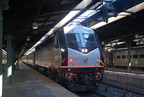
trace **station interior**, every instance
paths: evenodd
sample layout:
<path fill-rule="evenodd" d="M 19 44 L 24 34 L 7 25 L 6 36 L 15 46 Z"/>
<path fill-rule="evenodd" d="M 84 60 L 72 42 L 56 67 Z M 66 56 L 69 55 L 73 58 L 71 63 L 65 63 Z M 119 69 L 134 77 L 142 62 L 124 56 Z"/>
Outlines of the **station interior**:
<path fill-rule="evenodd" d="M 0 55 L 0 60 L 2 60 L 2 53 L 7 55 L 7 61 L 11 64 L 16 64 L 22 57 L 27 55 L 34 51 L 37 46 L 50 37 L 63 27 L 74 25 L 81 25 L 93 29 L 95 33 L 98 37 L 101 46 L 104 52 L 109 52 L 114 50 L 127 48 L 128 49 L 138 47 L 144 47 L 144 0 L 0 0 L 0 49 L 2 52 Z M 3 68 L 2 61 L 0 64 L 0 75 L 4 74 L 3 73 L 2 66 Z M 10 86 L 4 83 L 6 87 L 3 91 L 6 95 L 6 88 Z M 2 93 L 0 91 L 0 97 L 2 97 Z M 129 64 L 127 69 L 131 69 L 129 66 Z M 109 66 L 109 63 L 104 66 Z M 3 77 L 0 77 L 1 82 Z M 47 97 L 46 94 L 42 97 Z M 54 92 L 58 90 L 53 89 Z M 49 95 L 54 96 L 53 93 Z M 4 97 L 11 97 L 8 95 Z M 39 96 L 31 95 L 32 96 L 38 97 Z M 75 95 L 69 97 L 76 97 Z M 26 97 L 25 95 L 21 97 Z M 12 92 L 17 94 L 14 91 Z M 74 94 L 69 94 L 72 95 Z"/>

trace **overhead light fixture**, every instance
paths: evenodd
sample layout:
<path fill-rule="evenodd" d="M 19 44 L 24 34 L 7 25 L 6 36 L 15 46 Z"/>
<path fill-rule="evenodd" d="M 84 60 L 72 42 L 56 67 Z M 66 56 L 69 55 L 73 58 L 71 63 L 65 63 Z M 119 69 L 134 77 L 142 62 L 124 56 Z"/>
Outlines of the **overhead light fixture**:
<path fill-rule="evenodd" d="M 35 22 L 33 23 L 32 24 L 32 28 L 34 29 L 38 29 L 38 24 L 39 23 Z"/>
<path fill-rule="evenodd" d="M 2 53 L 5 55 L 7 55 L 7 52 L 6 51 L 2 49 Z"/>
<path fill-rule="evenodd" d="M 90 28 L 95 29 L 96 29 L 103 26 L 113 22 L 117 20 L 121 19 L 132 14 L 133 13 L 135 13 L 139 11 L 144 9 L 143 5 L 144 7 L 144 2 L 142 3 L 141 3 L 137 5 L 126 10 L 126 12 L 122 12 L 117 15 L 117 17 L 112 17 L 108 18 L 109 23 L 108 21 L 108 23 L 104 22 L 100 22 L 90 27 Z M 127 13 L 130 12 L 132 13 Z M 109 15 L 110 15 L 110 14 L 109 13 Z M 111 15 L 112 15 L 112 14 L 111 13 Z"/>
<path fill-rule="evenodd" d="M 139 38 L 139 34 L 135 34 L 135 38 L 138 39 Z"/>
<path fill-rule="evenodd" d="M 74 24 L 79 24 L 90 17 L 96 13 L 100 11 L 101 10 L 88 10 L 86 11 L 82 14 L 76 18 L 71 22 L 67 25 Z"/>
<path fill-rule="evenodd" d="M 143 45 L 144 43 L 144 38 L 141 39 L 142 43 Z"/>
<path fill-rule="evenodd" d="M 106 44 L 104 43 L 106 42 L 102 41 L 102 45 Z"/>
<path fill-rule="evenodd" d="M 122 42 L 117 42 L 117 45 L 123 44 L 127 43 L 124 41 Z"/>
<path fill-rule="evenodd" d="M 30 36 L 27 36 L 27 41 L 30 41 Z"/>
<path fill-rule="evenodd" d="M 97 18 L 98 21 L 104 21 L 103 17 L 99 17 L 101 18 Z"/>
<path fill-rule="evenodd" d="M 116 14 L 114 13 L 107 13 L 107 16 L 111 17 L 109 16 L 113 17 L 111 16 L 116 16 Z"/>
<path fill-rule="evenodd" d="M 26 46 L 27 44 L 28 43 L 23 44 Z"/>

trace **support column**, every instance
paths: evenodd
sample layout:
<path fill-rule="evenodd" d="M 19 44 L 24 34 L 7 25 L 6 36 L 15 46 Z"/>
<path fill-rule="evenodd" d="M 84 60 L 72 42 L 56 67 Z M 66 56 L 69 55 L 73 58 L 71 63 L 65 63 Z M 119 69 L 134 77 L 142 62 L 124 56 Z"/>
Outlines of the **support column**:
<path fill-rule="evenodd" d="M 3 36 L 2 38 L 3 34 L 3 28 L 2 24 L 3 26 L 2 21 L 3 21 L 2 12 L 2 7 L 0 5 L 0 97 L 2 97 L 2 93 L 3 85 L 3 79 L 2 66 L 2 42 L 3 44 L 2 40 L 3 42 Z"/>
<path fill-rule="evenodd" d="M 17 60 L 16 69 L 19 70 L 19 60 Z"/>
<path fill-rule="evenodd" d="M 7 82 L 8 84 L 12 83 L 12 69 L 13 63 L 12 50 L 12 41 L 13 37 L 11 35 L 7 35 L 6 37 L 7 43 Z"/>
<path fill-rule="evenodd" d="M 132 66 L 131 61 L 131 56 L 130 49 L 131 51 L 131 46 L 128 46 L 128 72 L 131 72 L 131 64 Z"/>
<path fill-rule="evenodd" d="M 14 63 L 15 59 L 15 55 L 14 48 L 12 45 L 12 74 L 14 74 L 15 64 Z"/>
<path fill-rule="evenodd" d="M 131 72 L 131 64 L 132 66 L 131 61 L 131 55 L 130 50 L 131 52 L 131 45 L 134 38 L 133 36 L 130 36 L 125 39 L 126 40 L 126 44 L 128 49 L 127 53 L 128 55 L 128 72 Z"/>

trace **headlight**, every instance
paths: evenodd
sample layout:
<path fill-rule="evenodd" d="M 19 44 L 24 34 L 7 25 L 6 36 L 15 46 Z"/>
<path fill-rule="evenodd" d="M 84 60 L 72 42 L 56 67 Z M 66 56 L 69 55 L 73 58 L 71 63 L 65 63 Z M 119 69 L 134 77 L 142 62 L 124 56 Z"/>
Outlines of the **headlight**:
<path fill-rule="evenodd" d="M 83 50 L 82 48 L 81 52 L 85 52 L 84 48 Z"/>
<path fill-rule="evenodd" d="M 85 52 L 88 52 L 88 49 L 85 49 Z"/>
<path fill-rule="evenodd" d="M 88 51 L 88 49 L 82 49 L 81 52 L 82 52 L 85 53 L 83 52 L 87 53 Z"/>

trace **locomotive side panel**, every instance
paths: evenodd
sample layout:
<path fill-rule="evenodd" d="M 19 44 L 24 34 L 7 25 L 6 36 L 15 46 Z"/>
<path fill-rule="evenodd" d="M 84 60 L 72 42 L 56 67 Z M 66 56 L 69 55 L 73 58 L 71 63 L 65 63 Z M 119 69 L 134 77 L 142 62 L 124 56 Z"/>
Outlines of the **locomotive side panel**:
<path fill-rule="evenodd" d="M 36 48 L 36 54 L 35 52 L 36 61 L 36 65 L 48 68 L 59 68 L 62 64 L 63 66 L 62 61 L 62 57 L 65 55 L 66 51 L 66 47 L 64 41 L 65 41 L 64 38 L 63 29 L 62 29 L 58 32 L 60 33 L 54 34 L 56 35 L 51 37 L 51 38 L 47 40 L 42 44 Z"/>
<path fill-rule="evenodd" d="M 59 49 L 55 49 L 54 44 L 54 42 L 50 44 L 40 50 L 39 49 L 36 53 L 36 64 L 41 66 L 45 67 L 56 66 L 54 65 L 59 66 L 60 66 L 60 62 L 61 64 L 60 60 L 61 62 L 60 57 Z"/>
<path fill-rule="evenodd" d="M 26 58 L 27 58 L 27 64 L 34 65 L 34 53 L 29 54 Z"/>
<path fill-rule="evenodd" d="M 59 55 L 60 53 L 60 57 L 61 61 L 60 60 L 61 64 L 60 62 L 61 66 L 67 66 L 68 62 L 68 52 L 65 38 L 64 30 L 62 29 L 58 31 L 60 32 L 57 33 L 57 41 L 56 50 L 57 48 Z"/>

